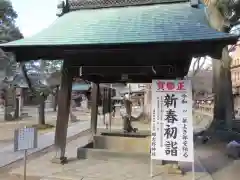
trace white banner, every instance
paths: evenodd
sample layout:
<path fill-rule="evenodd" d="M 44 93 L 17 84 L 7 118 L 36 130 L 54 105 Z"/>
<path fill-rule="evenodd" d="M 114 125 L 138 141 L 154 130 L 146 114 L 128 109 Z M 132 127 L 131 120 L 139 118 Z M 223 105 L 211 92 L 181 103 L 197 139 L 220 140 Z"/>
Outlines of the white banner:
<path fill-rule="evenodd" d="M 152 117 L 151 130 L 152 134 L 151 143 L 151 158 L 154 159 L 176 161 L 194 162 L 194 156 L 193 134 L 192 111 L 192 93 L 191 82 L 188 80 L 152 80 Z"/>

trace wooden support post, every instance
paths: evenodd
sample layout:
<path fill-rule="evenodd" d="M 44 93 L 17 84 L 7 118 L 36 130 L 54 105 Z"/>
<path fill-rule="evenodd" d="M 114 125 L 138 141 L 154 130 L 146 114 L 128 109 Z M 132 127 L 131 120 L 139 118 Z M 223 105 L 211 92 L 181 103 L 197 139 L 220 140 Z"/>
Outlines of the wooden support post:
<path fill-rule="evenodd" d="M 73 74 L 70 67 L 69 61 L 65 60 L 64 61 L 61 76 L 61 85 L 59 93 L 59 97 L 60 97 L 58 100 L 59 104 L 58 105 L 57 120 L 55 132 L 55 138 L 56 156 L 53 160 L 52 162 L 56 163 L 60 163 L 62 164 L 66 163 L 67 159 L 65 156 L 66 143 L 69 114 L 70 108 L 70 102 L 72 87 L 72 82 Z"/>
<path fill-rule="evenodd" d="M 91 115 L 91 131 L 93 136 L 96 135 L 97 131 L 97 124 L 98 110 L 98 106 L 99 90 L 99 84 L 93 83 L 92 92 L 92 100 Z"/>
<path fill-rule="evenodd" d="M 112 109 L 113 111 L 112 104 L 112 85 L 111 83 L 111 88 L 108 89 L 108 107 L 109 121 L 109 129 L 111 132 L 112 118 Z"/>

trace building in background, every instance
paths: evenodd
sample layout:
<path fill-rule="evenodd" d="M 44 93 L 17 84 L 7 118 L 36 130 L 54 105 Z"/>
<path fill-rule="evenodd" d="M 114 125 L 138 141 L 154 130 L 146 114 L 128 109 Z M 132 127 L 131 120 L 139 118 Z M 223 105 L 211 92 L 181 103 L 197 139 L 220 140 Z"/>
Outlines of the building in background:
<path fill-rule="evenodd" d="M 234 99 L 234 107 L 235 111 L 238 111 L 237 114 L 240 115 L 240 47 L 238 46 L 237 45 L 233 52 L 232 50 L 231 56 L 232 58 L 231 71 L 231 75 L 233 91 Z"/>

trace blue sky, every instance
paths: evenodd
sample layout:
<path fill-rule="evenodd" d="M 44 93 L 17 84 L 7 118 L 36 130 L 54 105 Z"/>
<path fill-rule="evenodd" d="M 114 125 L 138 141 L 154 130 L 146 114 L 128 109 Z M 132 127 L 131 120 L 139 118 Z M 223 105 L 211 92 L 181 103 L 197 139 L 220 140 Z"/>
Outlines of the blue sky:
<path fill-rule="evenodd" d="M 18 18 L 16 22 L 17 26 L 18 26 L 25 37 L 28 37 L 33 35 L 45 28 L 49 26 L 57 17 L 56 15 L 57 9 L 57 4 L 59 0 L 11 0 L 12 3 L 15 10 L 18 14 Z"/>

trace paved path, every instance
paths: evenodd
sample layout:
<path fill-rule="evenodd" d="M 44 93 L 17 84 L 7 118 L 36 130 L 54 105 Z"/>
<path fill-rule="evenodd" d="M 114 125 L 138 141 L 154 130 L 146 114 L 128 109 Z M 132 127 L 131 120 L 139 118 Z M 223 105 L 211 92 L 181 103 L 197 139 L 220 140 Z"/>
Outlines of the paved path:
<path fill-rule="evenodd" d="M 168 175 L 165 169 L 161 166 L 154 166 L 154 178 L 150 178 L 150 167 L 149 163 L 144 163 L 140 161 L 134 159 L 130 159 L 110 158 L 106 161 L 102 160 L 89 159 L 83 160 L 77 160 L 76 157 L 77 148 L 85 145 L 89 141 L 90 137 L 86 135 L 79 138 L 68 143 L 66 152 L 67 156 L 70 160 L 70 162 L 64 166 L 57 164 L 52 164 L 49 160 L 54 156 L 54 152 L 50 152 L 36 159 L 29 161 L 28 166 L 27 176 L 38 177 L 42 180 L 103 180 L 151 180 L 151 179 L 155 180 L 159 179 L 170 180 L 192 180 L 192 173 L 188 172 L 185 176 L 179 175 Z M 205 172 L 203 167 L 196 160 L 196 179 L 201 180 L 212 180 L 210 176 Z M 19 168 L 11 170 L 11 174 L 23 175 L 23 167 L 19 167 Z M 191 170 L 191 163 L 183 165 L 186 169 Z"/>
<path fill-rule="evenodd" d="M 191 166 L 190 164 L 182 164 L 183 168 L 189 170 L 186 176 L 176 175 L 168 175 L 164 169 L 160 166 L 154 166 L 155 178 L 149 178 L 149 163 L 142 163 L 132 159 L 121 159 L 113 158 L 106 160 L 108 161 L 91 159 L 85 160 L 77 160 L 76 157 L 77 148 L 85 145 L 90 140 L 90 135 L 85 135 L 68 143 L 66 153 L 68 158 L 70 158 L 70 162 L 64 166 L 57 164 L 52 164 L 50 160 L 55 154 L 54 152 L 50 152 L 38 158 L 28 161 L 28 176 L 34 177 L 38 180 L 81 180 L 110 180 L 114 179 L 119 180 L 148 180 L 152 179 L 177 180 L 188 180 L 192 179 Z M 220 152 L 224 146 L 217 144 L 214 147 L 210 146 L 197 146 L 195 156 L 196 154 L 195 161 L 196 179 L 201 180 L 224 180 L 228 178 L 233 180 L 240 176 L 239 168 L 240 166 L 240 161 L 222 161 L 222 156 Z M 20 177 L 23 173 L 23 166 L 12 170 L 11 173 Z M 210 176 L 205 170 L 209 170 L 212 176 Z M 113 126 L 113 128 L 117 128 L 117 126 Z M 200 164 L 199 157 L 202 162 Z M 220 169 L 218 165 L 222 165 Z M 31 178 L 28 180 L 36 180 Z M 218 168 L 215 167 L 217 163 Z M 9 178 L 3 178 L 7 180 Z"/>
<path fill-rule="evenodd" d="M 224 168 L 220 169 L 216 172 L 212 174 L 213 180 L 227 180 L 227 179 L 231 180 L 235 180 L 239 179 L 240 175 L 240 160 L 236 160 L 231 163 L 225 166 Z"/>
<path fill-rule="evenodd" d="M 38 120 L 38 112 L 37 114 L 35 109 L 35 112 L 33 107 L 30 108 L 24 108 L 28 111 L 29 117 L 24 117 L 24 118 L 20 120 L 10 121 L 5 121 L 3 120 L 3 116 L 0 115 L 0 147 L 1 149 L 1 144 L 6 144 L 6 142 L 12 142 L 13 137 L 13 133 L 15 129 L 24 127 L 25 126 L 29 126 L 35 124 L 37 124 Z M 69 125 L 70 127 L 72 123 L 76 123 L 76 121 L 89 120 L 90 120 L 90 114 L 82 111 L 73 111 L 73 115 L 74 114 L 76 118 L 74 122 L 73 121 L 69 121 Z M 54 126 L 56 125 L 57 113 L 52 111 L 48 111 L 50 112 L 46 112 L 45 117 L 46 115 L 45 120 L 47 124 L 50 124 Z M 42 134 L 51 131 L 55 130 L 53 129 L 47 129 L 39 131 L 39 134 Z"/>
<path fill-rule="evenodd" d="M 13 149 L 13 143 L 10 145 L 9 145 L 0 148 L 0 167 L 6 166 L 7 165 L 18 160 L 23 158 L 24 153 L 22 152 L 14 152 Z M 56 132 L 49 132 L 38 136 L 38 147 L 37 149 L 29 150 L 29 152 L 27 153 L 31 154 L 35 152 L 40 151 L 54 144 L 54 133 Z M 81 121 L 71 125 L 68 129 L 68 133 L 67 136 L 68 138 L 73 136 L 77 134 L 90 128 L 90 122 L 88 121 Z"/>
<path fill-rule="evenodd" d="M 209 144 L 201 145 L 200 144 L 196 150 L 196 153 L 198 156 L 202 164 L 205 168 L 211 175 L 213 179 L 214 180 L 224 180 L 228 179 L 235 180 L 239 179 L 240 175 L 240 170 L 239 172 L 240 166 L 240 160 L 234 160 L 227 157 L 225 148 L 226 144 L 221 142 L 217 143 L 212 143 L 210 142 Z"/>
<path fill-rule="evenodd" d="M 164 169 L 160 166 L 154 166 L 155 178 L 149 178 L 149 163 L 142 163 L 132 159 L 121 159 L 113 158 L 106 160 L 108 161 L 91 159 L 85 160 L 77 160 L 76 157 L 77 148 L 83 146 L 88 143 L 91 135 L 86 135 L 68 143 L 66 153 L 68 158 L 70 158 L 70 162 L 64 166 L 57 164 L 52 164 L 50 161 L 55 154 L 55 152 L 50 152 L 38 158 L 28 161 L 28 176 L 35 177 L 42 180 L 81 180 L 110 180 L 114 179 L 119 180 L 148 180 L 152 179 L 177 180 L 188 180 L 192 179 L 192 174 L 190 171 L 186 176 L 176 175 L 168 175 Z M 229 161 L 228 165 L 219 169 L 219 168 L 213 172 L 211 177 L 205 170 L 209 170 L 211 163 L 215 161 L 219 164 L 226 164 L 226 161 L 222 162 L 218 161 L 220 157 L 218 152 L 214 151 L 210 148 L 202 147 L 197 148 L 196 147 L 195 160 L 196 179 L 201 180 L 224 180 L 228 177 L 233 180 L 240 176 L 239 169 L 240 165 L 240 161 Z M 70 136 L 70 132 L 79 132 L 81 128 L 83 131 L 86 126 L 90 126 L 88 122 L 81 122 L 74 126 L 69 128 L 69 132 L 68 136 Z M 23 168 L 22 166 L 16 169 L 12 169 L 11 174 L 16 174 L 21 176 L 23 172 Z M 185 169 L 191 170 L 191 164 L 182 164 Z M 112 128 L 116 129 L 120 128 L 115 123 Z M 201 161 L 209 161 L 205 164 L 199 161 L 199 156 Z M 50 138 L 50 135 L 42 138 L 44 139 Z M 216 146 L 215 149 L 220 150 L 220 146 Z M 201 165 L 208 166 L 206 169 Z M 53 143 L 53 136 L 50 142 Z M 100 121 L 98 125 L 102 125 Z M 31 178 L 28 180 L 36 180 Z M 3 178 L 7 180 L 9 178 Z"/>
<path fill-rule="evenodd" d="M 92 159 L 86 160 L 76 160 L 76 149 L 80 146 L 82 146 L 86 144 L 91 137 L 86 135 L 79 138 L 68 143 L 67 148 L 67 155 L 70 159 L 69 163 L 63 166 L 58 164 L 54 164 L 49 161 L 54 155 L 54 152 L 50 152 L 36 159 L 30 160 L 27 165 L 28 169 L 27 173 L 29 180 L 98 180 L 114 180 L 112 179 L 121 180 L 155 180 L 159 179 L 168 180 L 192 180 L 192 174 L 190 171 L 186 176 L 176 175 L 168 175 L 164 169 L 159 166 L 154 166 L 154 171 L 156 176 L 153 178 L 149 178 L 149 164 L 147 163 L 145 164 L 138 161 L 127 159 L 123 159 L 111 158 L 106 161 L 102 160 L 96 160 Z M 195 180 L 224 180 L 229 179 L 233 180 L 237 179 L 240 175 L 239 169 L 240 165 L 240 161 L 234 161 L 227 165 L 223 168 L 218 170 L 211 176 L 205 172 L 205 168 L 200 165 L 197 159 L 195 160 L 196 166 L 195 168 L 196 172 Z M 205 147 L 206 146 L 197 148 L 196 154 L 198 157 L 210 159 L 209 161 L 216 161 L 218 154 L 213 153 L 210 147 Z M 23 165 L 21 167 L 14 169 L 10 173 L 13 175 L 10 177 L 3 177 L 3 179 L 8 180 L 19 180 L 22 178 L 23 170 Z M 219 149 L 219 146 L 215 146 L 216 150 Z M 189 170 L 191 170 L 191 166 L 188 165 Z M 224 161 L 220 164 L 224 165 Z M 217 163 L 221 163 L 218 160 Z M 14 178 L 17 176 L 18 178 Z"/>
<path fill-rule="evenodd" d="M 28 176 L 34 177 L 38 177 L 42 180 L 81 180 L 79 179 L 88 180 L 110 180 L 114 179 L 119 180 L 148 180 L 153 179 L 176 180 L 188 180 L 192 179 L 191 164 L 187 163 L 182 164 L 183 167 L 189 171 L 185 176 L 179 175 L 168 175 L 165 169 L 160 166 L 154 166 L 154 178 L 150 178 L 150 167 L 149 163 L 144 163 L 137 161 L 133 159 L 125 159 L 111 158 L 106 161 L 102 160 L 86 159 L 88 160 L 77 160 L 76 157 L 77 148 L 83 146 L 89 142 L 90 136 L 86 135 L 68 143 L 66 153 L 68 158 L 70 158 L 70 162 L 64 166 L 57 164 L 52 164 L 49 160 L 54 156 L 55 152 L 50 152 L 36 159 L 32 160 L 28 163 Z M 212 180 L 212 179 L 199 162 L 196 156 L 195 166 L 196 174 L 196 179 L 201 180 Z M 21 176 L 23 172 L 23 167 L 19 167 L 19 168 L 11 170 L 11 174 L 17 174 Z M 118 122 L 113 124 L 112 129 L 118 129 L 122 126 L 119 127 Z M 102 123 L 99 121 L 99 128 L 103 127 Z M 145 125 L 146 128 L 150 125 Z"/>

